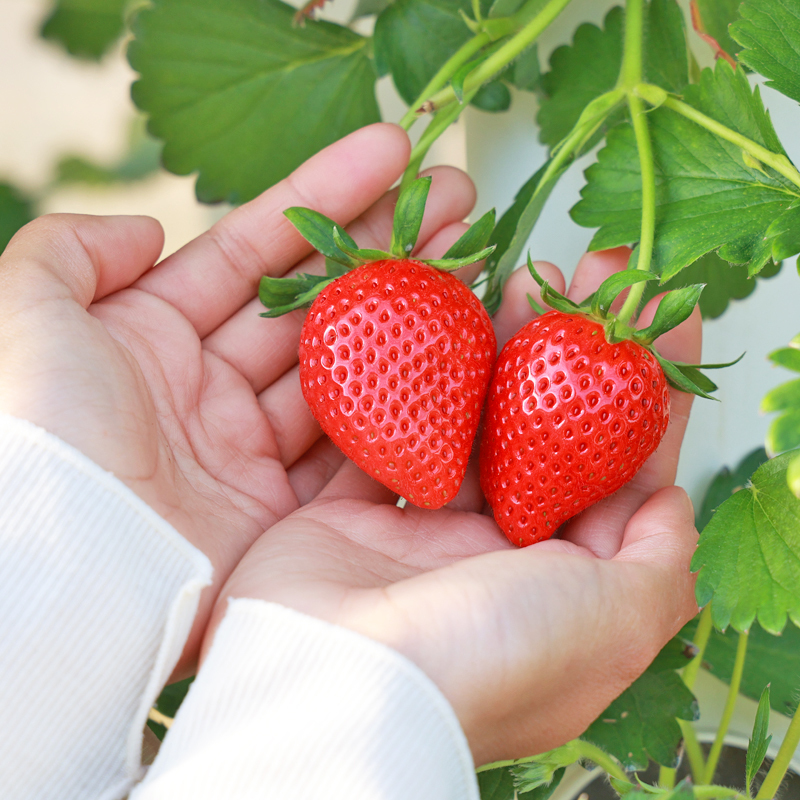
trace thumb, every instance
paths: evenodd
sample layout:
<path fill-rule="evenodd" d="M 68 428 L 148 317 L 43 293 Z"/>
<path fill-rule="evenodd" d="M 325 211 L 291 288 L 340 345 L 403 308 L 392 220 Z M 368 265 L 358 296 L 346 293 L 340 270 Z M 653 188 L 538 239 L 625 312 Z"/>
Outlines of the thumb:
<path fill-rule="evenodd" d="M 84 307 L 109 294 L 128 286 L 154 265 L 163 247 L 164 235 L 160 224 L 152 218 L 141 216 L 113 216 L 105 217 L 69 214 L 44 215 L 23 227 L 11 240 L 0 258 L 0 296 L 11 298 L 49 299 L 66 294 Z"/>

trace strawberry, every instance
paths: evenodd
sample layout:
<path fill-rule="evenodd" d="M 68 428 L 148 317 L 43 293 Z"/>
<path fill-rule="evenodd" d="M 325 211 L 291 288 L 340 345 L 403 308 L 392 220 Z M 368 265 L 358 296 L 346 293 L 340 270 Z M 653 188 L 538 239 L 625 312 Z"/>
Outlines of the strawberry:
<path fill-rule="evenodd" d="M 497 360 L 488 396 L 480 456 L 480 483 L 500 527 L 513 544 L 523 547 L 551 537 L 561 524 L 620 488 L 634 476 L 658 446 L 668 426 L 670 406 L 669 385 L 707 397 L 715 385 L 694 366 L 666 361 L 650 346 L 653 340 L 688 317 L 698 300 L 702 286 L 687 287 L 665 296 L 650 327 L 636 332 L 607 311 L 622 289 L 658 276 L 634 270 L 616 274 L 603 283 L 596 293 L 580 306 L 552 290 L 536 273 L 529 259 L 529 269 L 543 287 L 543 300 L 555 308 L 527 324 L 507 343 Z"/>
<path fill-rule="evenodd" d="M 312 302 L 300 336 L 299 367 L 302 394 L 323 431 L 354 462 L 372 477 L 418 506 L 436 509 L 454 498 L 463 480 L 497 351 L 491 320 L 482 304 L 467 286 L 446 272 L 484 258 L 494 249 L 484 247 L 494 225 L 494 212 L 490 212 L 469 229 L 440 261 L 410 259 L 418 234 L 431 178 L 415 180 L 400 196 L 395 212 L 391 252 L 360 249 L 343 229 L 316 211 L 294 208 L 284 212 L 295 227 L 326 256 L 326 276 L 300 275 L 285 279 L 261 278 L 260 300 L 270 309 L 264 316 L 276 316 Z"/>
<path fill-rule="evenodd" d="M 333 282 L 319 293 L 307 316 L 300 339 L 300 377 L 303 394 L 322 429 L 347 456 L 369 474 L 416 505 L 438 509 L 456 495 L 464 476 L 496 354 L 496 341 L 489 316 L 472 291 L 454 276 L 413 260 L 370 262 Z"/>
<path fill-rule="evenodd" d="M 487 402 L 485 428 L 480 456 L 481 486 L 500 526 L 511 541 L 522 547 L 550 537 L 562 523 L 616 490 L 632 478 L 658 446 L 668 426 L 670 403 L 668 385 L 661 368 L 648 350 L 632 341 L 608 343 L 601 324 L 578 315 L 550 311 L 522 328 L 505 346 L 497 362 Z"/>

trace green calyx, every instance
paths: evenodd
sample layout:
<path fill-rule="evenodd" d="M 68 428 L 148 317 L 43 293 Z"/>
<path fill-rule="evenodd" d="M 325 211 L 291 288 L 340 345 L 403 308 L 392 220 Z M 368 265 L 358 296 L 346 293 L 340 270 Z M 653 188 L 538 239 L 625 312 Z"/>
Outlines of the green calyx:
<path fill-rule="evenodd" d="M 551 308 L 564 313 L 581 315 L 604 326 L 607 341 L 612 343 L 627 340 L 633 341 L 648 350 L 661 366 L 667 380 L 671 386 L 679 390 L 709 399 L 716 399 L 709 394 L 719 388 L 701 370 L 726 368 L 735 364 L 744 356 L 725 364 L 694 365 L 669 360 L 660 355 L 652 346 L 655 339 L 679 325 L 689 317 L 697 304 L 704 286 L 699 284 L 672 291 L 665 295 L 659 304 L 652 323 L 640 331 L 621 320 L 609 310 L 622 291 L 636 284 L 661 279 L 657 274 L 635 269 L 631 269 L 613 274 L 602 283 L 595 292 L 581 303 L 576 303 L 554 289 L 537 273 L 529 253 L 527 262 L 529 271 L 541 288 L 542 300 Z M 529 295 L 530 305 L 539 313 L 545 312 Z"/>
<path fill-rule="evenodd" d="M 296 309 L 310 305 L 323 288 L 349 271 L 366 263 L 383 260 L 402 260 L 411 258 L 418 239 L 431 180 L 430 176 L 411 181 L 401 192 L 395 208 L 390 250 L 361 249 L 343 228 L 323 214 L 307 208 L 295 207 L 287 209 L 284 214 L 294 226 L 325 258 L 326 270 L 325 275 L 300 274 L 285 278 L 262 277 L 259 286 L 259 298 L 268 310 L 260 315 L 266 317 L 277 317 Z M 495 213 L 492 209 L 470 227 L 447 252 L 442 259 L 413 259 L 416 261 L 444 271 L 452 271 L 484 259 L 494 251 L 494 246 L 486 246 L 495 226 Z"/>

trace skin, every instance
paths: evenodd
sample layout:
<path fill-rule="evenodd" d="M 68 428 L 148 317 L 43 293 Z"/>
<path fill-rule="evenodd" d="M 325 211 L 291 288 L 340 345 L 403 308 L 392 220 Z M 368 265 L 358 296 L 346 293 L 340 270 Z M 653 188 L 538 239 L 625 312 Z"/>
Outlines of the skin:
<path fill-rule="evenodd" d="M 301 396 L 296 361 L 303 311 L 270 321 L 259 317 L 258 277 L 323 270 L 323 263 L 281 214 L 289 205 L 311 206 L 344 225 L 363 247 L 380 247 L 389 240 L 395 195 L 387 191 L 401 176 L 409 155 L 408 137 L 396 126 L 380 124 L 361 130 L 321 152 L 283 182 L 230 214 L 203 235 L 156 265 L 164 238 L 159 224 L 150 218 L 58 215 L 41 218 L 19 232 L 0 259 L 0 410 L 35 422 L 71 444 L 122 480 L 213 562 L 215 581 L 203 594 L 197 619 L 174 678 L 188 673 L 208 648 L 231 595 L 277 602 L 385 642 L 415 662 L 442 689 L 462 723 L 477 763 L 543 751 L 574 737 L 645 668 L 662 645 L 696 612 L 689 562 L 696 540 L 691 505 L 683 490 L 671 487 L 691 398 L 675 393 L 671 428 L 657 452 L 630 485 L 564 527 L 562 538 L 516 551 L 487 514 L 473 465 L 456 500 L 440 511 L 397 510 L 394 496 L 359 471 L 323 438 Z M 470 180 L 456 169 L 438 168 L 435 175 L 420 239 L 420 257 L 440 257 L 461 232 L 476 195 Z M 525 294 L 539 292 L 525 271 L 513 275 L 495 324 L 500 344 L 531 317 Z M 628 260 L 622 250 L 585 256 L 578 268 L 569 294 L 580 299 Z M 665 356 L 692 362 L 699 358 L 700 318 L 693 317 L 658 343 Z M 564 279 L 554 266 L 541 263 L 538 270 L 562 290 Z"/>

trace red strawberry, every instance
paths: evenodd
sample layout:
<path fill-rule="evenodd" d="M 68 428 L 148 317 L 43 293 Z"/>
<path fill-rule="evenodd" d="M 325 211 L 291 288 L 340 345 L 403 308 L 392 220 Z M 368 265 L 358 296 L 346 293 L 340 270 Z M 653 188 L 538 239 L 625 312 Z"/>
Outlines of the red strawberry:
<path fill-rule="evenodd" d="M 367 473 L 414 504 L 437 509 L 454 498 L 463 480 L 495 357 L 496 341 L 489 316 L 476 296 L 456 277 L 419 262 L 405 259 L 376 261 L 355 269 L 325 286 L 313 302 L 303 328 L 299 349 L 301 387 L 307 403 L 326 434 L 352 460 Z"/>
<path fill-rule="evenodd" d="M 511 542 L 522 547 L 551 537 L 562 523 L 616 490 L 633 477 L 660 443 L 669 422 L 670 397 L 666 378 L 652 350 L 628 339 L 609 344 L 602 324 L 581 315 L 550 311 L 522 328 L 506 345 L 497 361 L 488 397 L 480 458 L 481 485 L 497 521 Z"/>

